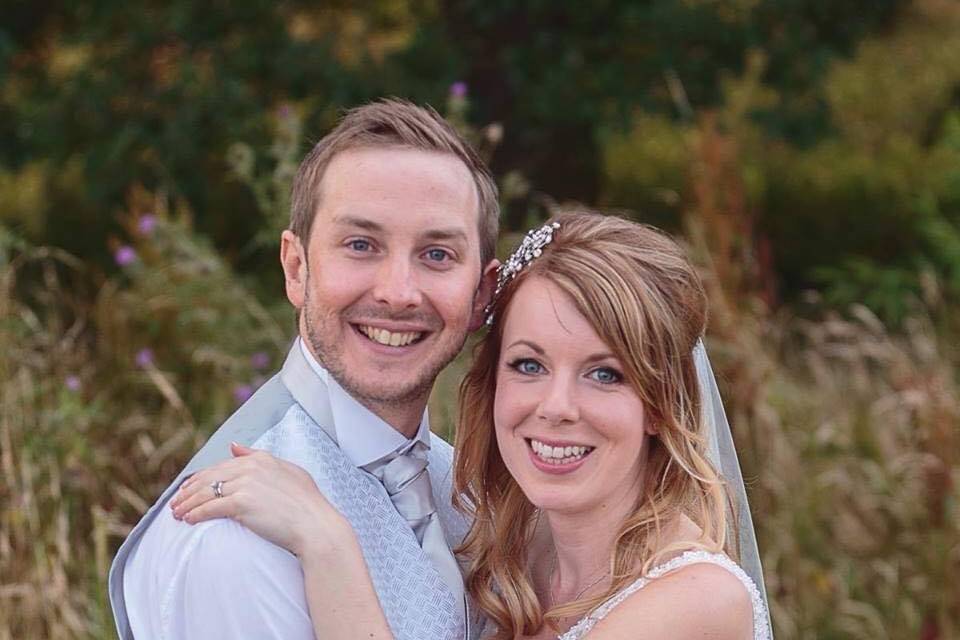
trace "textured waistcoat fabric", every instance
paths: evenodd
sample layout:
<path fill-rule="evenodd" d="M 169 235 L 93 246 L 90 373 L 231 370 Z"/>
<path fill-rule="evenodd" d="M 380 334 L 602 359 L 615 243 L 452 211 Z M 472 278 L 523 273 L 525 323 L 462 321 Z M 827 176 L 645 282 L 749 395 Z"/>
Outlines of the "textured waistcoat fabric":
<path fill-rule="evenodd" d="M 463 603 L 453 595 L 429 559 L 424 554 L 413 531 L 396 510 L 382 484 L 370 474 L 354 466 L 325 431 L 333 425 L 325 390 L 295 343 L 280 373 L 274 376 L 211 437 L 135 527 L 117 552 L 109 576 L 110 599 L 120 640 L 133 639 L 124 599 L 123 578 L 126 562 L 151 523 L 185 478 L 203 468 L 230 457 L 229 443 L 233 441 L 269 451 L 306 469 L 330 502 L 352 523 L 384 612 L 397 640 L 464 638 Z M 439 517 L 452 549 L 461 541 L 468 524 L 450 505 L 452 451 L 449 445 L 432 435 L 429 456 L 429 470 Z M 472 623 L 467 633 L 471 638 L 480 627 Z"/>
<path fill-rule="evenodd" d="M 463 600 L 464 587 L 460 569 L 445 537 L 439 518 L 428 471 L 427 446 L 418 440 L 405 451 L 396 453 L 363 467 L 381 482 L 398 512 L 409 524 L 426 556 L 430 559 L 456 599 Z"/>

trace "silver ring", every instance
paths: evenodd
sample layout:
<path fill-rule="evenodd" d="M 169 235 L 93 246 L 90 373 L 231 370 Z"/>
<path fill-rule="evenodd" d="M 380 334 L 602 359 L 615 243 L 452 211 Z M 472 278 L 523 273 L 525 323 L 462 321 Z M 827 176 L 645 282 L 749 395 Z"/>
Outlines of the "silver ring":
<path fill-rule="evenodd" d="M 210 485 L 213 490 L 214 494 L 216 498 L 220 498 L 224 497 L 222 490 L 223 486 L 225 482 L 220 480 L 214 482 Z"/>

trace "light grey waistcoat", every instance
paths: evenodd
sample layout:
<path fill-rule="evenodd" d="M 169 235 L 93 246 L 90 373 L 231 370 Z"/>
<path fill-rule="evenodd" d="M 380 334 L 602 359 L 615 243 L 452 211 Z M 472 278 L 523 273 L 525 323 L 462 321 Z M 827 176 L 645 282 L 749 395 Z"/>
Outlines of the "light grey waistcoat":
<path fill-rule="evenodd" d="M 405 520 L 397 512 L 382 485 L 372 475 L 354 466 L 331 438 L 333 421 L 325 386 L 306 361 L 298 345 L 294 343 L 280 372 L 269 380 L 215 432 L 129 534 L 114 559 L 109 576 L 109 594 L 120 640 L 133 639 L 124 599 L 123 576 L 127 560 L 150 525 L 183 481 L 193 473 L 230 457 L 229 442 L 258 447 L 301 466 L 309 472 L 327 499 L 351 522 L 356 533 L 380 601 L 395 638 L 437 640 L 471 638 L 480 631 L 480 624 L 468 624 L 466 633 L 461 620 L 462 603 L 456 601 L 423 551 Z M 469 524 L 450 504 L 452 481 L 452 448 L 432 433 L 428 468 L 440 520 L 452 549 L 461 542 Z M 297 431 L 294 438 L 286 438 L 286 432 Z M 306 436 L 310 446 L 301 446 Z"/>

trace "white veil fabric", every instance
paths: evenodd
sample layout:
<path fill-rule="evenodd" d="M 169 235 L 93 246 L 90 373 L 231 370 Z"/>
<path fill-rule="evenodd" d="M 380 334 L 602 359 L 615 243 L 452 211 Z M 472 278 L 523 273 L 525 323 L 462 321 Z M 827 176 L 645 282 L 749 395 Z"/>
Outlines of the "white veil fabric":
<path fill-rule="evenodd" d="M 739 536 L 740 565 L 756 585 L 762 597 L 769 616 L 769 609 L 756 537 L 743 480 L 730 428 L 716 381 L 703 341 L 699 339 L 693 351 L 701 394 L 703 420 L 708 432 L 708 458 L 726 484 L 733 500 L 733 516 Z"/>

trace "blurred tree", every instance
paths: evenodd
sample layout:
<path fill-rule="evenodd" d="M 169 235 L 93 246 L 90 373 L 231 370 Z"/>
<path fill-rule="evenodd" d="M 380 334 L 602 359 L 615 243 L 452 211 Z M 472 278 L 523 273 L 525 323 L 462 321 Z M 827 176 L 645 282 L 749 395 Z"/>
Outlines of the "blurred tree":
<path fill-rule="evenodd" d="M 771 58 L 764 80 L 787 96 L 788 109 L 762 115 L 771 132 L 803 140 L 815 139 L 827 131 L 818 89 L 829 61 L 852 50 L 862 37 L 886 26 L 906 2 L 895 0 L 861 0 L 839 3 L 817 0 L 685 0 L 575 2 L 450 0 L 441 4 L 442 19 L 466 67 L 464 77 L 477 95 L 477 117 L 482 121 L 501 121 L 506 128 L 506 142 L 494 162 L 497 170 L 522 169 L 538 188 L 556 197 L 595 202 L 601 187 L 601 139 L 606 132 L 624 130 L 634 110 L 686 115 L 688 110 L 717 105 L 722 96 L 719 81 L 723 71 L 741 72 L 748 49 L 762 48 Z M 675 78 L 685 94 L 680 106 L 667 78 Z"/>

